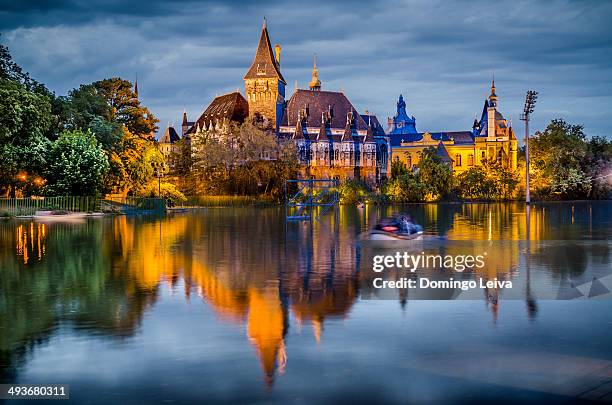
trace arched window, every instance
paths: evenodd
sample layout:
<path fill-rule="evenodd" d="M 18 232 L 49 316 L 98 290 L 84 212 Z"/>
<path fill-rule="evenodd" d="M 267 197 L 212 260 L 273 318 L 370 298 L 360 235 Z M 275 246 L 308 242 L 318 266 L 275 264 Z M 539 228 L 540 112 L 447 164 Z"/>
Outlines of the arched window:
<path fill-rule="evenodd" d="M 467 161 L 468 166 L 473 166 L 474 164 L 474 156 L 473 154 L 469 154 L 468 157 L 468 163 Z"/>
<path fill-rule="evenodd" d="M 497 161 L 501 163 L 503 155 L 503 149 L 500 148 L 498 151 L 497 156 Z"/>
<path fill-rule="evenodd" d="M 461 156 L 460 154 L 456 154 L 455 164 L 458 168 L 459 167 L 462 165 Z"/>
<path fill-rule="evenodd" d="M 405 155 L 406 155 L 406 167 L 409 169 L 413 168 L 412 167 L 412 158 L 411 154 L 407 152 Z"/>

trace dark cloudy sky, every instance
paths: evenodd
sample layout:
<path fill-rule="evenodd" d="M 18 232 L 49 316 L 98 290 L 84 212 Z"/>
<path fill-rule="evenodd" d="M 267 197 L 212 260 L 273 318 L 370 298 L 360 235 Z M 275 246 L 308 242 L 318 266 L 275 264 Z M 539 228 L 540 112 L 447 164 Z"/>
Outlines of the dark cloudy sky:
<path fill-rule="evenodd" d="M 60 95 L 79 85 L 115 75 L 131 80 L 138 74 L 141 99 L 160 119 L 162 128 L 171 120 L 178 124 L 184 107 L 193 120 L 217 94 L 244 88 L 242 78 L 251 62 L 260 33 L 263 16 L 267 17 L 272 42 L 282 44 L 281 69 L 288 83 L 288 97 L 292 93 L 295 81 L 305 88 L 310 78 L 313 53 L 317 52 L 320 77 L 324 89 L 343 90 L 359 111 L 369 110 L 384 120 L 395 112 L 396 97 L 403 92 L 410 113 L 416 116 L 419 131 L 469 130 L 475 114 L 481 111 L 483 99 L 488 95 L 491 78 L 494 73 L 502 112 L 517 128 L 526 90 L 534 89 L 540 92 L 532 127 L 543 128 L 550 119 L 558 117 L 584 125 L 588 134 L 612 136 L 610 121 L 612 109 L 612 1 L 438 1 L 362 1 L 349 3 L 337 1 L 265 2 L 240 1 L 70 0 L 27 1 L 0 0 L 0 41 L 9 47 L 17 63 Z"/>

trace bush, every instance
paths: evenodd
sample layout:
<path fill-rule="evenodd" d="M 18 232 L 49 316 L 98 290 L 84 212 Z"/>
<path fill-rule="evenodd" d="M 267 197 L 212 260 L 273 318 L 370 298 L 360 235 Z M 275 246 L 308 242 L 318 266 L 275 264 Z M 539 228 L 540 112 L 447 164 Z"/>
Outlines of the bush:
<path fill-rule="evenodd" d="M 340 184 L 338 191 L 340 195 L 340 204 L 355 204 L 365 202 L 375 202 L 376 198 L 370 187 L 364 182 L 360 180 L 353 179 L 347 180 Z"/>
<path fill-rule="evenodd" d="M 427 186 L 422 183 L 418 174 L 409 173 L 399 176 L 393 180 L 389 181 L 385 186 L 384 193 L 392 202 L 404 203 L 415 202 L 419 202 L 424 200 L 428 190 Z"/>
<path fill-rule="evenodd" d="M 179 191 L 174 184 L 163 182 L 165 183 L 161 183 L 161 197 L 174 203 L 181 203 L 187 201 L 187 199 L 184 194 Z M 155 198 L 160 196 L 158 185 L 157 181 L 153 181 L 145 188 L 141 194 L 142 197 L 146 197 Z"/>

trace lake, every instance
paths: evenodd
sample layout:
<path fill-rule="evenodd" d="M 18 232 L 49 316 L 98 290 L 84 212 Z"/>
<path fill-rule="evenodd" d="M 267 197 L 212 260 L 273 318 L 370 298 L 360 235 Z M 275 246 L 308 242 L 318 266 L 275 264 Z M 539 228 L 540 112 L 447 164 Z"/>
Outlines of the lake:
<path fill-rule="evenodd" d="M 357 402 L 422 403 L 490 401 L 569 402 L 577 400 L 612 401 L 612 305 L 606 290 L 595 293 L 595 281 L 575 299 L 554 300 L 544 293 L 550 286 L 588 283 L 595 268 L 603 283 L 610 270 L 608 242 L 612 236 L 612 202 L 598 201 L 533 204 L 528 222 L 524 203 L 474 204 L 425 204 L 400 207 L 340 207 L 312 221 L 285 222 L 285 208 L 213 208 L 161 216 L 124 216 L 97 218 L 68 223 L 15 219 L 0 221 L 0 380 L 5 383 L 70 384 L 70 402 L 131 404 L 144 402 L 269 403 Z M 471 299 L 414 300 L 402 295 L 377 300 L 363 271 L 366 254 L 358 238 L 382 217 L 409 210 L 430 237 L 446 241 L 569 241 L 561 254 L 526 267 L 524 248 L 511 246 L 495 256 L 501 261 L 494 271 L 496 277 L 517 281 L 522 293 L 512 298 L 483 294 Z M 581 248 L 594 242 L 598 248 Z"/>

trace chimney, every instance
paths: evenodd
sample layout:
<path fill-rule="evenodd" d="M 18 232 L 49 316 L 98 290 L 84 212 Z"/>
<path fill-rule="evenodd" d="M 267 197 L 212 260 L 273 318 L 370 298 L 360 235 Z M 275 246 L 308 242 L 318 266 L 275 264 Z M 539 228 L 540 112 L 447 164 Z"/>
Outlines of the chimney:
<path fill-rule="evenodd" d="M 275 47 L 275 56 L 277 64 L 280 66 L 280 60 L 281 46 L 278 44 L 276 44 Z"/>

